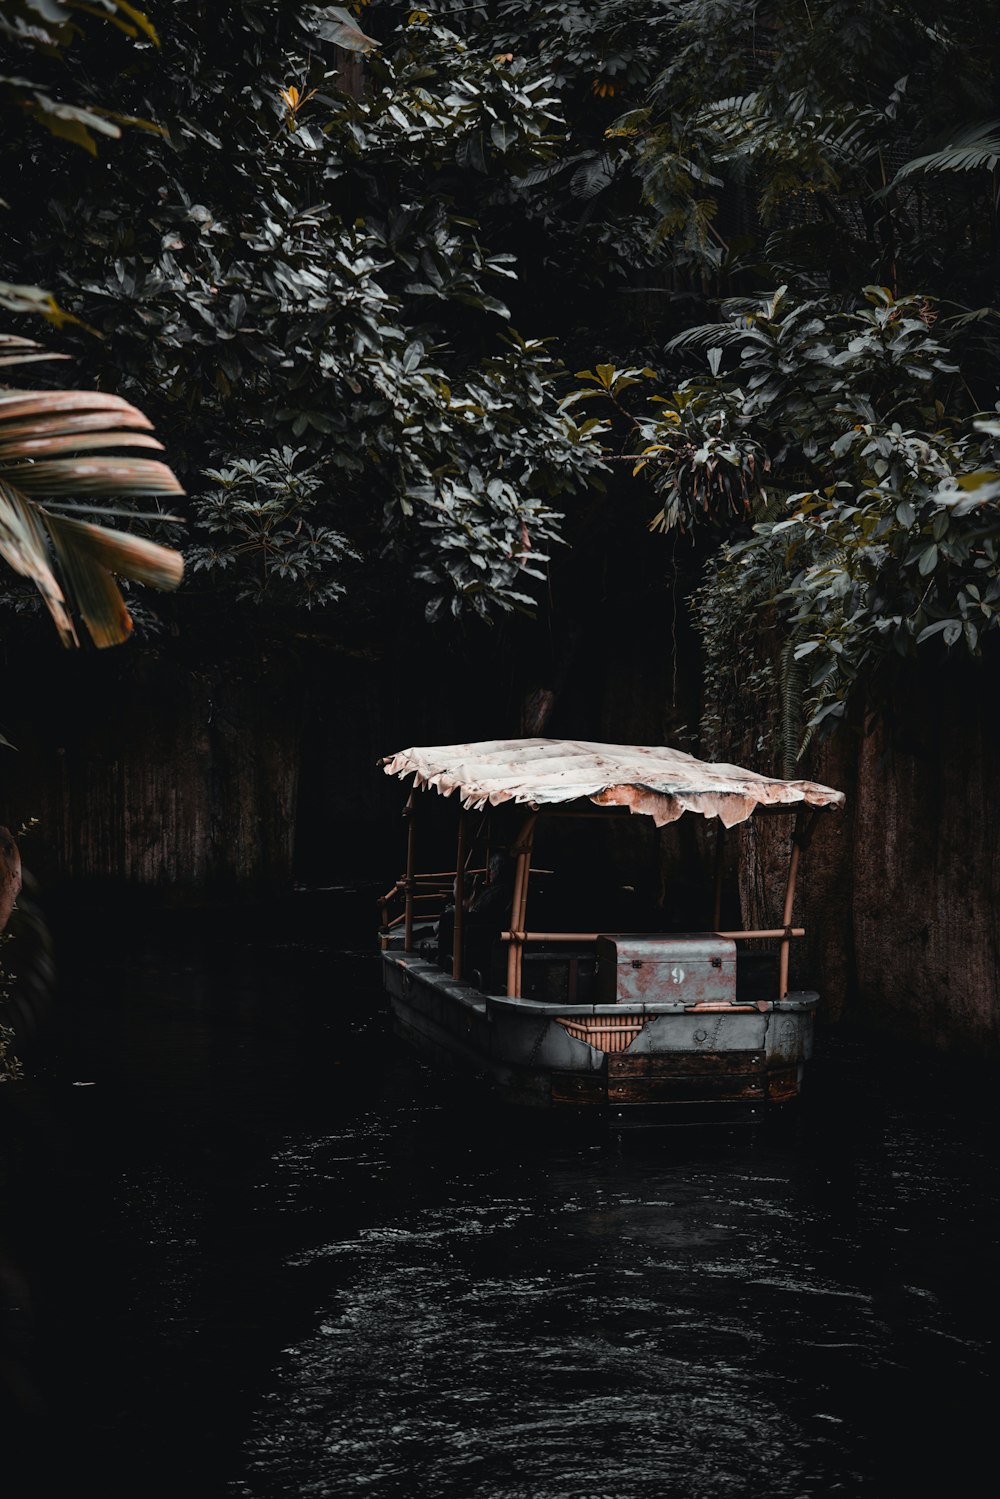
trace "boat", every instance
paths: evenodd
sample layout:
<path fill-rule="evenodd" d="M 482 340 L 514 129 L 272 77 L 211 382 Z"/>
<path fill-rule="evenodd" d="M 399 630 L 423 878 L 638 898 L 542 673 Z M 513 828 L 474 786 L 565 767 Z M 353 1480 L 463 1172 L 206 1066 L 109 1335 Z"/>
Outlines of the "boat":
<path fill-rule="evenodd" d="M 789 988 L 790 949 L 805 929 L 792 923 L 798 865 L 817 823 L 843 805 L 843 793 L 807 780 L 781 780 L 725 763 L 710 764 L 674 748 L 534 738 L 404 749 L 379 761 L 385 774 L 412 782 L 405 808 L 408 831 L 405 872 L 381 899 L 380 948 L 394 1031 L 429 1062 L 459 1071 L 512 1106 L 589 1116 L 618 1127 L 650 1123 L 754 1122 L 799 1096 L 812 1047 L 818 993 Z M 683 930 L 669 930 L 661 904 L 653 921 L 636 885 L 609 882 L 609 840 L 635 817 L 658 831 L 695 817 L 715 824 L 714 874 L 704 911 L 692 921 L 689 900 Z M 780 918 L 772 928 L 721 929 L 727 830 L 758 817 L 791 817 L 788 869 Z M 418 849 L 441 866 L 447 835 L 455 836 L 453 866 L 418 871 Z M 448 835 L 440 827 L 441 798 L 453 814 Z"/>

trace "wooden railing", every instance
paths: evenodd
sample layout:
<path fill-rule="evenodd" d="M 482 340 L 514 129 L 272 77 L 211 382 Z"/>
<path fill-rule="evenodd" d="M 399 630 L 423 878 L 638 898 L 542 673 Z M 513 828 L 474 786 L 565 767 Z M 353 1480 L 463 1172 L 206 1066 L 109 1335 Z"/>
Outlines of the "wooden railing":
<path fill-rule="evenodd" d="M 779 928 L 732 931 L 714 931 L 712 935 L 728 940 L 739 941 L 770 939 L 780 940 L 778 999 L 785 999 L 788 991 L 788 954 L 791 940 L 805 936 L 805 928 L 787 925 Z M 507 930 L 500 933 L 501 941 L 511 944 L 509 951 L 520 954 L 527 943 L 572 944 L 580 945 L 596 943 L 599 936 L 610 934 L 593 932 L 544 932 Z M 508 998 L 521 998 L 521 962 L 508 965 Z M 669 938 L 670 933 L 662 933 L 663 938 Z M 509 981 L 513 969 L 514 983 Z"/>
<path fill-rule="evenodd" d="M 382 949 L 386 947 L 387 934 L 406 922 L 406 892 L 410 886 L 414 920 L 439 920 L 449 899 L 453 898 L 457 871 L 451 870 L 412 875 L 409 883 L 406 875 L 401 876 L 386 893 L 377 900 L 380 916 L 379 929 Z M 392 907 L 398 897 L 405 905 L 393 915 Z M 486 874 L 485 869 L 466 870 L 467 876 Z"/>

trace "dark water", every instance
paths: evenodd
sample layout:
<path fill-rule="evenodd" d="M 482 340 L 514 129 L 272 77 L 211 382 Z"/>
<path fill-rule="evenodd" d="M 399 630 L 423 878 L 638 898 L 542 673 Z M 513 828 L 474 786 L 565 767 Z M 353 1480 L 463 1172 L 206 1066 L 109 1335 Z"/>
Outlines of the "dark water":
<path fill-rule="evenodd" d="M 808 1108 L 757 1135 L 675 1133 L 604 1143 L 514 1128 L 508 1119 L 446 1094 L 434 1078 L 388 1047 L 368 929 L 316 896 L 297 911 L 214 932 L 179 918 L 152 931 L 77 934 L 60 1051 L 25 1087 L 0 1098 L 0 1306 L 6 1305 L 0 1491 L 149 1496 L 370 1496 L 374 1499 L 652 1499 L 657 1496 L 909 1495 L 985 1487 L 977 1469 L 991 1454 L 997 1395 L 994 1331 L 1000 1229 L 995 1078 L 923 1061 L 891 1064 L 854 1044 L 825 1040 Z"/>

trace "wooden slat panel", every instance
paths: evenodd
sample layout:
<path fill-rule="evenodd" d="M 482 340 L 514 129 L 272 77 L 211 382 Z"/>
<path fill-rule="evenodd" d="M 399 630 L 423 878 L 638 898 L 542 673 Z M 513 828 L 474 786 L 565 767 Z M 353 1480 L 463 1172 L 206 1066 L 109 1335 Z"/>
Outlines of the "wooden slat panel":
<path fill-rule="evenodd" d="M 610 1054 L 622 1053 L 641 1031 L 647 1022 L 646 1017 L 631 1015 L 617 1016 L 590 1016 L 560 1017 L 558 1021 L 572 1036 Z"/>
<path fill-rule="evenodd" d="M 674 1076 L 616 1079 L 608 1079 L 608 1104 L 667 1104 L 677 1102 L 727 1100 L 763 1101 L 766 1095 L 766 1086 L 762 1073 L 753 1074 L 679 1077 Z"/>
<path fill-rule="evenodd" d="M 625 1054 L 608 1058 L 609 1078 L 622 1080 L 672 1077 L 752 1075 L 763 1075 L 765 1068 L 765 1054 L 759 1050 L 699 1051 L 664 1053 Z"/>
<path fill-rule="evenodd" d="M 602 1105 L 606 1102 L 607 1096 L 605 1079 L 602 1073 L 580 1073 L 553 1071 L 551 1078 L 551 1096 L 553 1105 L 589 1106 Z"/>
<path fill-rule="evenodd" d="M 790 1068 L 776 1070 L 769 1072 L 767 1092 L 769 1100 L 776 1103 L 786 1102 L 797 1097 L 799 1093 L 798 1070 L 797 1065 Z"/>

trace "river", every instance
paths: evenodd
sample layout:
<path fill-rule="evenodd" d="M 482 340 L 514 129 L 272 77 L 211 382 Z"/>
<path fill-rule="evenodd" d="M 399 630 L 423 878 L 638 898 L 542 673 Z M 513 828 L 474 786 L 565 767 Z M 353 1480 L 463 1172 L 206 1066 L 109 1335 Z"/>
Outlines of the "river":
<path fill-rule="evenodd" d="M 73 933 L 56 1042 L 0 1101 L 0 1367 L 6 1434 L 0 1444 L 0 1473 L 24 1472 L 24 1492 L 238 1499 L 354 1495 L 386 1499 L 625 1499 L 915 1495 L 975 1487 L 977 1462 L 991 1459 L 997 1380 L 994 1334 L 1000 1207 L 995 1073 L 822 1036 L 809 1099 L 756 1133 L 684 1131 L 601 1141 L 519 1126 L 447 1088 L 390 1044 L 368 924 L 350 897 L 319 892 L 249 919 L 92 920 Z"/>

